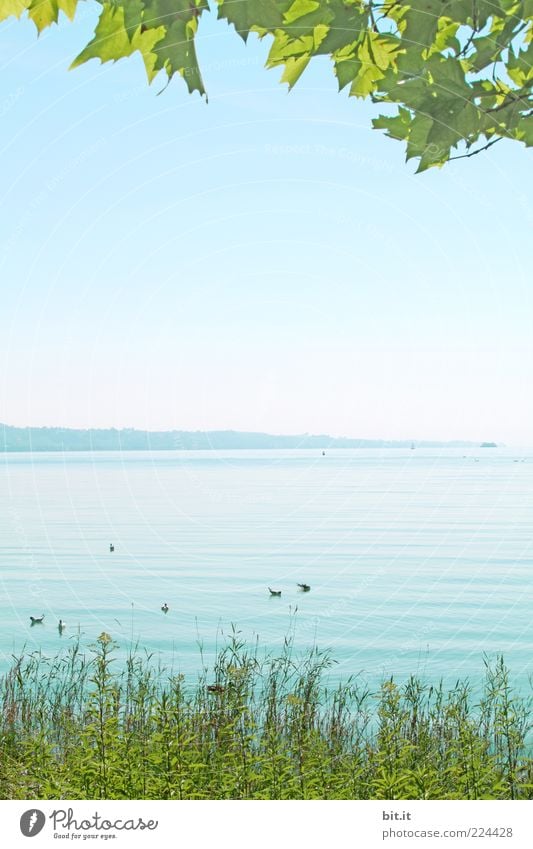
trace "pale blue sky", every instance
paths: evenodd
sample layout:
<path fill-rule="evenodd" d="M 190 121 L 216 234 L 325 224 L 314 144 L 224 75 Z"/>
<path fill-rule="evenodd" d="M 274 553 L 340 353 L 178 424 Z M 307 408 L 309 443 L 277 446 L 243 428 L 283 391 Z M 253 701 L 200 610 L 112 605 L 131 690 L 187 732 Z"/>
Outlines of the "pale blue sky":
<path fill-rule="evenodd" d="M 376 108 L 336 93 L 336 83 L 326 60 L 307 72 L 291 95 L 278 83 L 279 73 L 262 68 L 268 46 L 251 39 L 246 47 L 225 23 L 206 18 L 200 28 L 199 51 L 209 95 L 208 106 L 177 80 L 159 97 L 160 83 L 147 87 L 139 58 L 101 67 L 96 61 L 69 73 L 67 67 L 92 31 L 94 7 L 89 4 L 76 24 L 62 24 L 37 41 L 32 24 L 8 22 L 0 26 L 1 205 L 0 420 L 14 424 L 322 432 L 362 437 L 495 439 L 517 444 L 533 444 L 532 154 L 517 144 L 503 142 L 484 155 L 415 177 L 413 163 L 405 165 L 403 147 L 369 127 Z"/>

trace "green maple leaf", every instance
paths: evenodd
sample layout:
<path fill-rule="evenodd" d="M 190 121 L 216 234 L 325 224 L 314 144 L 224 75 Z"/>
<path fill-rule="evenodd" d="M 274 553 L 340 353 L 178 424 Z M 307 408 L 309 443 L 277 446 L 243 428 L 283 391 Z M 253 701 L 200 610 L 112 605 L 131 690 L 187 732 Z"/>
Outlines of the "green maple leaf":
<path fill-rule="evenodd" d="M 410 111 L 400 106 L 397 116 L 386 116 L 382 115 L 372 121 L 374 129 L 381 129 L 385 130 L 388 136 L 395 139 L 404 141 L 408 138 L 412 122 L 412 117 Z"/>
<path fill-rule="evenodd" d="M 12 16 L 19 18 L 27 9 L 31 0 L 0 0 L 0 22 Z"/>
<path fill-rule="evenodd" d="M 94 58 L 100 59 L 102 63 L 109 61 L 116 61 L 132 54 L 134 50 L 129 35 L 125 28 L 124 9 L 109 3 L 104 3 L 102 11 L 95 30 L 94 37 L 84 50 L 76 58 L 70 67 L 74 68 Z"/>
<path fill-rule="evenodd" d="M 245 41 L 252 29 L 259 29 L 270 31 L 282 27 L 284 13 L 289 8 L 290 3 L 279 4 L 274 0 L 236 0 L 218 0 L 218 19 L 225 19 L 232 25 Z"/>
<path fill-rule="evenodd" d="M 310 60 L 310 55 L 304 55 L 298 58 L 292 57 L 286 60 L 284 72 L 280 81 L 288 83 L 290 89 L 292 88 L 308 65 Z"/>
<path fill-rule="evenodd" d="M 176 20 L 168 27 L 164 36 L 157 44 L 154 49 L 157 59 L 155 69 L 165 69 L 170 79 L 176 72 L 184 78 L 190 92 L 197 91 L 204 95 L 205 91 L 196 55 L 194 40 L 194 35 L 196 31 L 196 22 L 194 18 L 192 21 Z"/>
<path fill-rule="evenodd" d="M 77 4 L 77 0 L 32 0 L 27 4 L 28 16 L 40 32 L 53 23 L 58 21 L 60 11 L 64 12 L 67 17 L 72 20 L 75 14 Z"/>
<path fill-rule="evenodd" d="M 420 49 L 430 47 L 433 43 L 437 35 L 439 24 L 439 20 L 443 13 L 443 4 L 442 0 L 411 0 L 408 8 L 403 17 L 405 27 L 402 32 L 403 37 L 414 47 Z"/>
<path fill-rule="evenodd" d="M 524 117 L 523 117 L 517 122 L 516 133 L 515 137 L 519 140 L 524 142 L 527 147 L 533 147 L 533 115 L 529 115 Z"/>

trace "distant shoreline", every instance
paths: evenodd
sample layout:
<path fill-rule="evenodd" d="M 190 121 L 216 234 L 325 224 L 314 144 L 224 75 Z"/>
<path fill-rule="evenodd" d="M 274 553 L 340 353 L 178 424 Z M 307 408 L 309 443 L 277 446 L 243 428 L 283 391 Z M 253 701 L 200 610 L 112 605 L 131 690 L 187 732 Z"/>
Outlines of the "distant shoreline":
<path fill-rule="evenodd" d="M 334 449 L 433 448 L 480 448 L 484 443 L 468 441 L 457 441 L 375 440 L 305 434 L 299 435 L 276 435 L 257 432 L 223 431 L 147 431 L 132 429 L 79 429 L 44 427 L 29 427 L 21 428 L 0 424 L 0 453 L 113 451 L 224 450 Z M 498 447 L 493 442 L 490 447 Z"/>

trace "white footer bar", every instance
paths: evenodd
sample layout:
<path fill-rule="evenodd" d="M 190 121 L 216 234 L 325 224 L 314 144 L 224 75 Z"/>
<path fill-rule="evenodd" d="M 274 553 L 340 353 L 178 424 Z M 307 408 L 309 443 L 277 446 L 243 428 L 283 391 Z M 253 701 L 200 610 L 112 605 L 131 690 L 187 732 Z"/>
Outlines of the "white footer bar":
<path fill-rule="evenodd" d="M 417 801 L 413 802 L 343 801 L 105 801 L 0 801 L 1 843 L 8 848 L 22 846 L 35 848 L 81 845 L 166 849 L 183 846 L 192 849 L 295 849 L 373 849 L 380 847 L 407 847 L 425 849 L 476 847 L 480 849 L 533 849 L 533 801 Z"/>

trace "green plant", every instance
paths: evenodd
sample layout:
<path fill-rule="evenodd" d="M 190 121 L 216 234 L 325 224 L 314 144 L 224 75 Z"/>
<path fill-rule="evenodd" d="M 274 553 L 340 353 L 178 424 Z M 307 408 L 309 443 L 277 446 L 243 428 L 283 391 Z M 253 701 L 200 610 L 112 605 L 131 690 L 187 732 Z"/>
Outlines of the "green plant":
<path fill-rule="evenodd" d="M 109 635 L 102 633 L 88 655 L 75 645 L 64 655 L 51 659 L 37 653 L 18 657 L 0 683 L 0 797 L 20 799 L 74 798 L 233 799 L 524 799 L 533 797 L 529 701 L 511 690 L 510 676 L 502 658 L 486 663 L 484 686 L 476 692 L 468 682 L 457 682 L 454 687 L 430 686 L 414 676 L 403 683 L 388 679 L 375 694 L 355 679 L 328 690 L 327 680 L 332 658 L 316 649 L 298 658 L 289 640 L 277 658 L 263 654 L 257 644 L 250 649 L 235 630 L 218 655 L 211 676 L 206 669 L 196 684 L 166 673 L 150 656 L 133 651 L 121 666 L 115 658 L 116 645 Z"/>
<path fill-rule="evenodd" d="M 283 67 L 282 81 L 293 87 L 311 60 L 321 56 L 330 57 L 340 89 L 347 88 L 350 95 L 393 107 L 394 112 L 381 115 L 372 123 L 391 137 L 406 142 L 407 159 L 418 158 L 418 171 L 444 164 L 458 146 L 463 148 L 459 156 L 473 156 L 505 138 L 533 145 L 532 85 L 533 81 L 533 0 L 343 0 L 213 0 L 219 18 L 227 20 L 246 41 L 250 33 L 272 37 L 267 67 Z M 94 37 L 73 62 L 74 67 L 93 58 L 112 62 L 137 52 L 141 53 L 150 82 L 161 72 L 169 79 L 178 73 L 191 91 L 205 92 L 195 46 L 200 19 L 209 8 L 208 0 L 96 0 L 101 8 Z M 39 31 L 59 20 L 60 12 L 73 19 L 78 0 L 0 0 L 0 19 L 26 12 Z"/>

